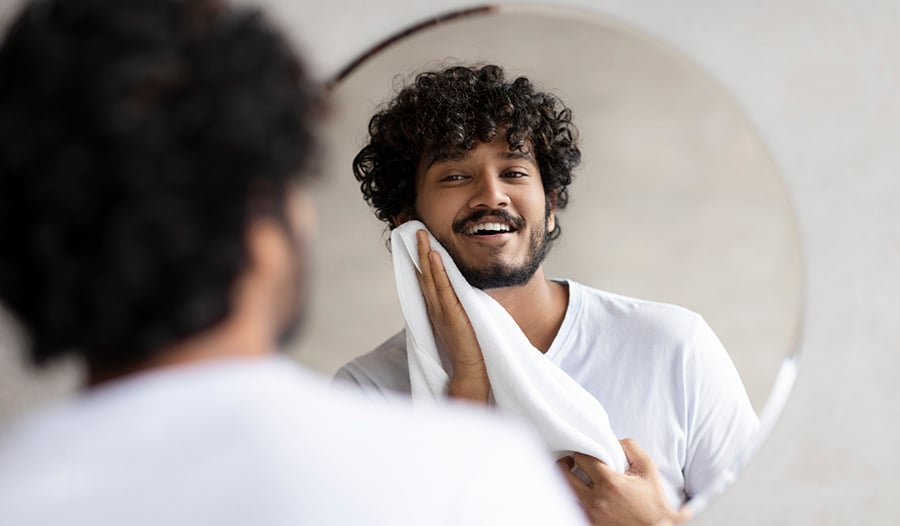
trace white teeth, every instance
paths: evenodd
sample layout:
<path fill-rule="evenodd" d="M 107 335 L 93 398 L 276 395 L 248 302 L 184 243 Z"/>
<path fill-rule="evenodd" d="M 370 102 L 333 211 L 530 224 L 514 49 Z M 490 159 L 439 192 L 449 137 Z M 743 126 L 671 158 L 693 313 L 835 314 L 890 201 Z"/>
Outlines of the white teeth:
<path fill-rule="evenodd" d="M 499 223 L 484 223 L 482 224 L 475 225 L 465 230 L 465 233 L 470 235 L 475 234 L 482 231 L 503 232 L 508 232 L 512 229 L 507 225 Z"/>

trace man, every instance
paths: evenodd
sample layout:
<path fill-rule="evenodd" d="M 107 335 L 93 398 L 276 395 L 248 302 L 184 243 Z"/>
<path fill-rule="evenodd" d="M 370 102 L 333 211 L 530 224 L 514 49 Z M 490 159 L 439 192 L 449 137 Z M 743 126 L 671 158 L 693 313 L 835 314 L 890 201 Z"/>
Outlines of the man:
<path fill-rule="evenodd" d="M 29 4 L 7 32 L 0 55 L 0 299 L 23 324 L 33 360 L 40 365 L 72 351 L 84 360 L 90 382 L 78 396 L 27 416 L 0 433 L 0 523 L 13 525 L 348 524 L 580 524 L 584 519 L 557 473 L 532 441 L 490 419 L 461 410 L 417 411 L 373 405 L 353 394 L 333 391 L 326 383 L 271 352 L 296 326 L 304 308 L 307 246 L 313 211 L 304 191 L 321 104 L 316 89 L 283 39 L 252 9 L 231 9 L 213 0 L 42 0 Z"/>
<path fill-rule="evenodd" d="M 756 432 L 758 422 L 735 369 L 721 344 L 701 317 L 683 308 L 609 294 L 571 281 L 546 279 L 541 263 L 560 232 L 557 212 L 566 207 L 573 169 L 581 162 L 571 111 L 555 96 L 537 90 L 524 76 L 508 82 L 499 66 L 455 67 L 421 74 L 369 121 L 369 142 L 354 159 L 354 172 L 375 214 L 393 229 L 409 219 L 420 219 L 447 251 L 469 284 L 486 292 L 507 310 L 533 345 L 601 402 L 618 437 L 633 437 L 657 463 L 668 502 L 675 508 L 715 484 L 716 477 L 730 468 Z M 453 297 L 440 299 L 433 277 L 443 275 L 440 259 L 432 257 L 427 248 L 419 254 L 423 268 L 421 282 L 435 336 L 450 360 L 449 396 L 487 402 L 491 388 L 477 342 Z M 404 335 L 400 333 L 340 370 L 337 376 L 376 393 L 410 390 Z M 569 477 L 585 508 L 603 492 L 603 485 Z M 605 468 L 597 459 L 578 455 L 565 461 L 589 473 Z"/>

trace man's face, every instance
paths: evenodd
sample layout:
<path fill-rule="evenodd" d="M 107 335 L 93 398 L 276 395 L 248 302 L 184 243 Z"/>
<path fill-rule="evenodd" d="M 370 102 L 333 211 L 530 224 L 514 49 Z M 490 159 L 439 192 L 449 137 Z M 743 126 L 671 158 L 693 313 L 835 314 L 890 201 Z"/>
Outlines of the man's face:
<path fill-rule="evenodd" d="M 461 157 L 435 161 L 424 158 L 417 169 L 415 211 L 417 216 L 448 251 L 463 275 L 472 286 L 483 289 L 524 285 L 540 266 L 547 250 L 547 233 L 553 229 L 555 218 L 552 210 L 548 210 L 540 173 L 531 151 L 510 151 L 504 132 L 499 134 L 491 143 L 480 143 L 474 150 L 462 153 Z"/>

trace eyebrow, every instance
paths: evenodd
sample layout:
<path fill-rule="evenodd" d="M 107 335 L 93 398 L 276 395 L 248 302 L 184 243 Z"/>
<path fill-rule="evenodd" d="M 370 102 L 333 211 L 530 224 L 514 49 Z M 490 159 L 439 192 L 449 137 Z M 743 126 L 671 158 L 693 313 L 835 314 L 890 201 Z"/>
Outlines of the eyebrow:
<path fill-rule="evenodd" d="M 535 164 L 534 159 L 530 153 L 522 151 L 516 150 L 518 151 L 507 151 L 502 153 L 501 156 L 503 159 L 514 160 L 524 160 L 529 162 Z"/>
<path fill-rule="evenodd" d="M 461 151 L 438 157 L 432 157 L 425 167 L 424 171 L 426 172 L 435 164 L 452 161 L 458 161 L 466 158 L 472 152 L 468 151 Z M 523 160 L 535 164 L 536 163 L 532 155 L 528 152 L 516 150 L 517 151 L 506 151 L 499 154 L 499 157 L 505 160 Z"/>
<path fill-rule="evenodd" d="M 424 171 L 426 172 L 434 165 L 440 163 L 452 161 L 458 161 L 463 159 L 471 152 L 463 151 L 458 151 L 446 155 L 436 156 L 432 156 L 425 166 Z"/>

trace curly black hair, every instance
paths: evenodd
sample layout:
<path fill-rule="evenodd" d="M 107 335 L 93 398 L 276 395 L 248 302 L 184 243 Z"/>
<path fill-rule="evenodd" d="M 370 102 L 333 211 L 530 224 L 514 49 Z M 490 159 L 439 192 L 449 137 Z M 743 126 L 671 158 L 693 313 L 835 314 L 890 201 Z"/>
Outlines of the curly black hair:
<path fill-rule="evenodd" d="M 307 160 L 318 151 L 314 128 L 323 107 L 320 91 L 283 37 L 256 10 L 232 8 L 213 0 L 43 0 L 28 4 L 9 29 L 0 50 L 0 296 L 27 331 L 32 359 L 37 365 L 70 351 L 82 356 L 92 369 L 113 370 L 134 366 L 164 347 L 203 330 L 228 317 L 232 286 L 247 263 L 244 230 L 254 214 L 264 213 L 283 218 L 288 188 L 312 176 Z"/>
<path fill-rule="evenodd" d="M 548 204 L 553 204 L 558 211 L 568 204 L 568 186 L 572 181 L 572 171 L 580 163 L 581 153 L 577 145 L 578 133 L 572 119 L 572 113 L 556 95 L 538 90 L 528 78 L 522 76 L 507 82 L 503 68 L 496 65 L 458 66 L 418 74 L 413 83 L 405 87 L 382 109 L 371 118 L 368 128 L 370 142 L 354 157 L 353 170 L 365 199 L 374 209 L 376 217 L 394 229 L 394 216 L 414 211 L 416 171 L 422 157 L 443 160 L 473 149 L 480 143 L 492 142 L 497 133 L 505 133 L 510 150 L 522 150 L 530 145 L 536 158 Z M 552 241 L 561 233 L 558 220 L 547 238 Z"/>

